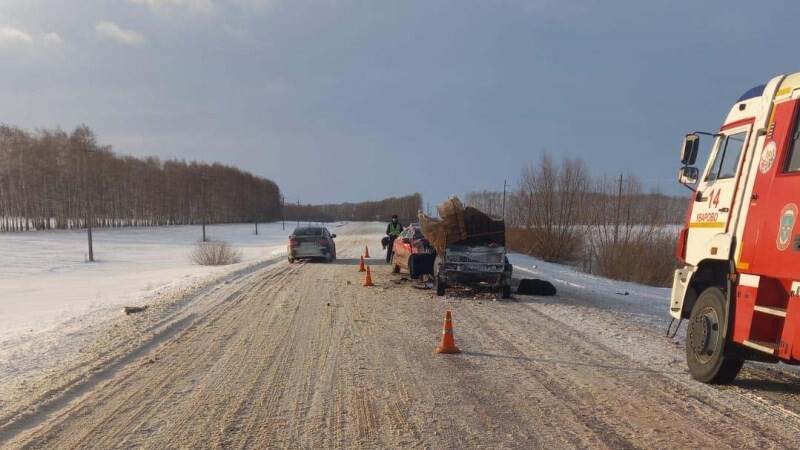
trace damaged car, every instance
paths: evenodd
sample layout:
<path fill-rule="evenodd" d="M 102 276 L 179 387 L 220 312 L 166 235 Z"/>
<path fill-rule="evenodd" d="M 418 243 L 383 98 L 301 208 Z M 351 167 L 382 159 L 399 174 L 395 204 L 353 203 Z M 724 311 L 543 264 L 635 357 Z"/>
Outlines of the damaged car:
<path fill-rule="evenodd" d="M 421 214 L 420 218 L 423 234 L 436 249 L 437 255 L 433 267 L 437 295 L 443 296 L 447 288 L 456 285 L 487 288 L 500 291 L 503 299 L 510 299 L 513 268 L 508 260 L 505 245 L 505 224 L 503 219 L 494 218 L 473 207 L 464 207 L 458 198 L 453 197 L 437 207 L 440 218 L 438 219 Z"/>

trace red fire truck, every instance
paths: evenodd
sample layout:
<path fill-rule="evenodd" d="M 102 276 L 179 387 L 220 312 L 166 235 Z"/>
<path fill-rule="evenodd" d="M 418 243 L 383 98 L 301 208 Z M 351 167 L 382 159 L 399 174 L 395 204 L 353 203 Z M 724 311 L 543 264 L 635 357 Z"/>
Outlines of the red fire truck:
<path fill-rule="evenodd" d="M 746 359 L 800 365 L 800 228 L 797 223 L 800 200 L 800 73 L 774 77 L 766 84 L 747 91 L 732 107 L 718 133 L 692 133 L 685 137 L 681 153 L 680 181 L 694 191 L 679 240 L 677 255 L 684 266 L 675 272 L 670 303 L 670 313 L 676 320 L 688 319 L 685 346 L 688 366 L 692 377 L 703 382 L 726 384 L 734 380 Z M 710 158 L 703 170 L 694 167 L 701 139 L 712 139 Z"/>

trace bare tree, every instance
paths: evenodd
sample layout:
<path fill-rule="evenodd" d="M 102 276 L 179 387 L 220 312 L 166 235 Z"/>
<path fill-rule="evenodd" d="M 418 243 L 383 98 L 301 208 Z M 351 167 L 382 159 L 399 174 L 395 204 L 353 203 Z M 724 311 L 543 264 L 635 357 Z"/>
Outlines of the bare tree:
<path fill-rule="evenodd" d="M 538 165 L 527 165 L 522 171 L 518 190 L 512 197 L 512 222 L 517 222 L 523 228 L 525 239 L 529 247 L 527 251 L 548 261 L 557 262 L 565 262 L 574 261 L 578 256 L 582 247 L 582 236 L 586 227 L 580 220 L 581 212 L 589 184 L 589 174 L 585 162 L 579 158 L 564 158 L 558 165 L 548 153 L 541 155 Z"/>
<path fill-rule="evenodd" d="M 633 174 L 627 174 L 618 179 L 601 179 L 596 182 L 593 195 L 606 201 L 590 201 L 589 215 L 592 226 L 586 236 L 587 249 L 584 264 L 584 270 L 610 278 L 663 286 L 669 284 L 677 260 L 673 256 L 676 243 L 675 233 L 665 226 L 672 221 L 667 218 L 664 196 L 657 191 L 645 192 L 639 179 Z"/>
<path fill-rule="evenodd" d="M 498 217 L 502 216 L 503 196 L 503 192 L 490 191 L 485 190 L 481 191 L 468 192 L 465 199 L 465 204 L 478 209 L 487 214 Z"/>

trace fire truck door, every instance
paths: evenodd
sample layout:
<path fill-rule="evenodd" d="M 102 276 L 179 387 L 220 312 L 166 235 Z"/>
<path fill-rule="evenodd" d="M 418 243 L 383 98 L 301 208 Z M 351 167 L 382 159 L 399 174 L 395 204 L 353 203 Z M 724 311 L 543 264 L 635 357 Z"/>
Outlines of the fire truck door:
<path fill-rule="evenodd" d="M 725 243 L 727 239 L 714 239 L 729 232 L 728 228 L 734 206 L 734 199 L 741 176 L 743 155 L 746 148 L 752 125 L 746 124 L 730 128 L 723 128 L 722 134 L 717 138 L 708 166 L 699 183 L 692 208 L 687 239 L 686 261 L 694 265 L 704 259 L 718 255 L 728 255 L 729 248 L 719 248 L 720 243 Z"/>
<path fill-rule="evenodd" d="M 761 153 L 758 170 L 755 176 L 754 187 L 741 245 L 742 251 L 737 266 L 740 270 L 782 278 L 800 279 L 800 274 L 797 268 L 797 259 L 800 249 L 800 226 L 796 225 L 800 203 L 800 124 L 798 124 L 798 99 L 777 103 L 764 148 Z"/>

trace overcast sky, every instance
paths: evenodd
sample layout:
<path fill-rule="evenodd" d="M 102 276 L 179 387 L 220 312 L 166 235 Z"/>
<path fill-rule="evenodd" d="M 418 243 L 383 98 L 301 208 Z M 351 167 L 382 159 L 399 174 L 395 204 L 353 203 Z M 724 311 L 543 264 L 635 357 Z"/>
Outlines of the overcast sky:
<path fill-rule="evenodd" d="M 584 157 L 595 176 L 635 171 L 645 183 L 671 193 L 683 193 L 677 184 L 678 148 L 684 132 L 717 129 L 738 95 L 778 74 L 800 70 L 795 43 L 800 2 L 633 0 L 99 0 L 0 0 L 0 121 L 29 129 L 58 126 L 68 130 L 84 122 L 119 153 L 226 163 L 277 181 L 288 200 L 306 203 L 358 201 L 419 192 L 432 203 L 473 190 L 502 190 L 504 177 L 515 184 L 521 167 L 543 153 Z"/>

